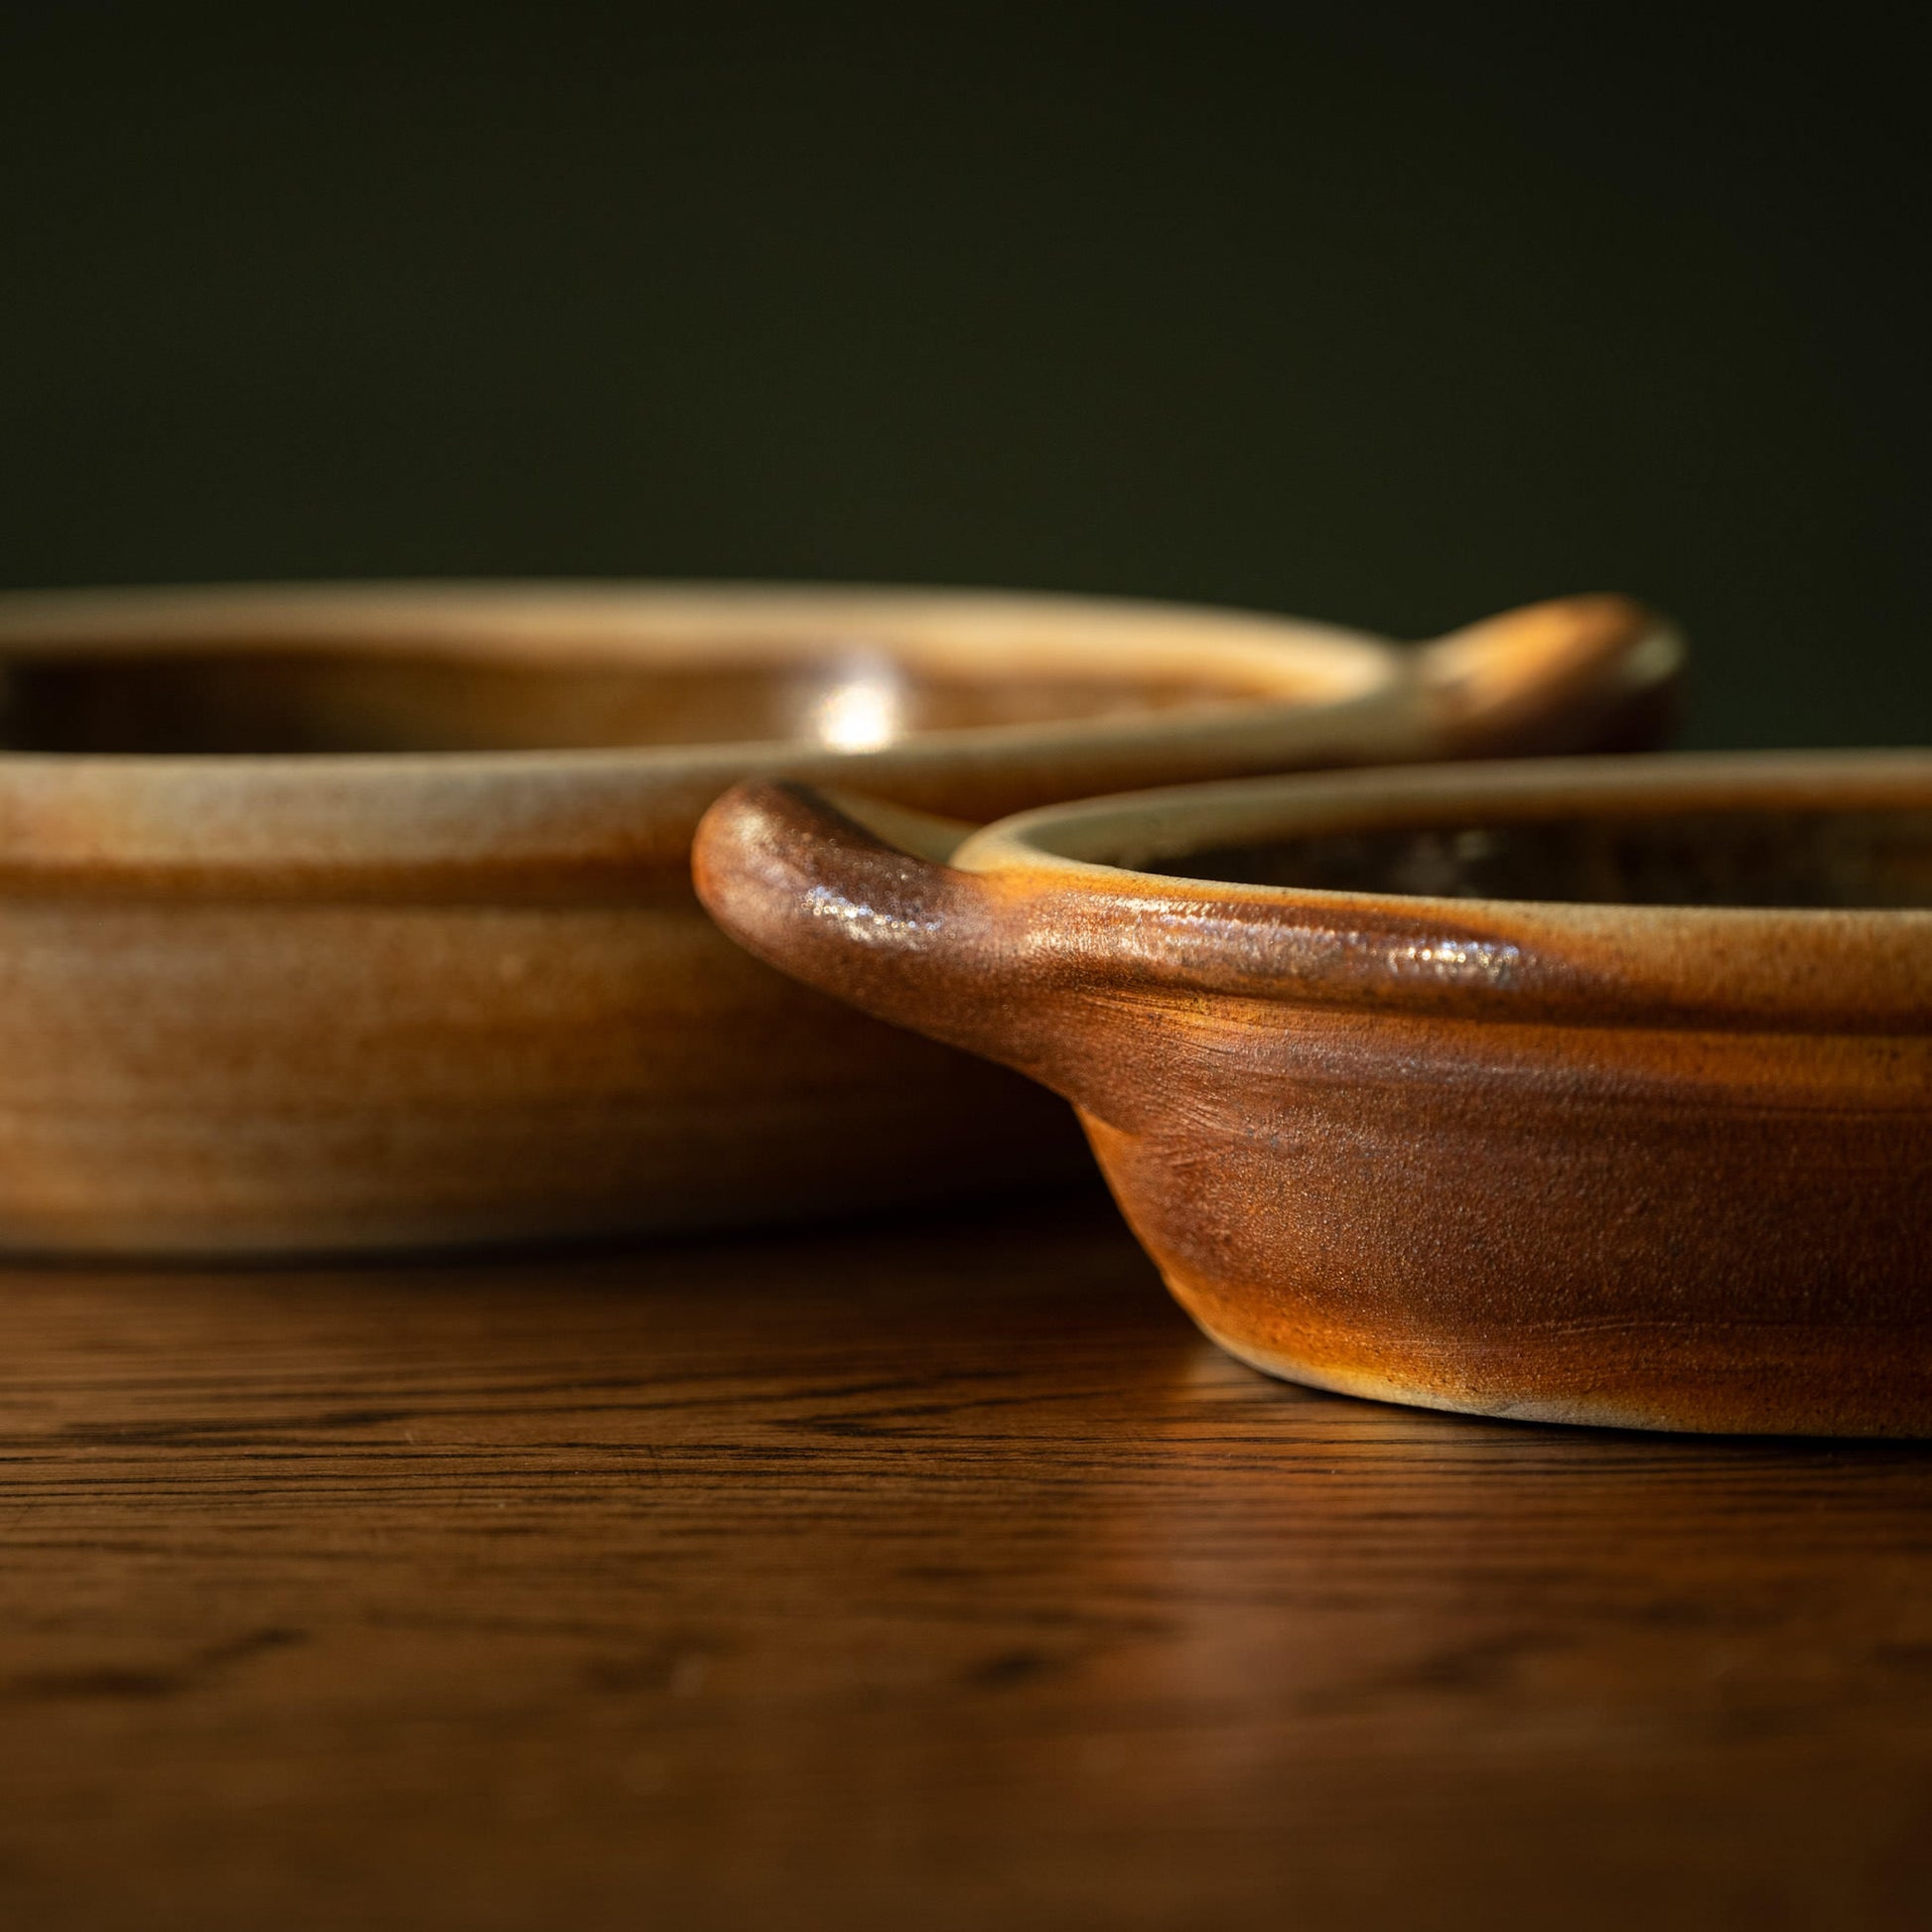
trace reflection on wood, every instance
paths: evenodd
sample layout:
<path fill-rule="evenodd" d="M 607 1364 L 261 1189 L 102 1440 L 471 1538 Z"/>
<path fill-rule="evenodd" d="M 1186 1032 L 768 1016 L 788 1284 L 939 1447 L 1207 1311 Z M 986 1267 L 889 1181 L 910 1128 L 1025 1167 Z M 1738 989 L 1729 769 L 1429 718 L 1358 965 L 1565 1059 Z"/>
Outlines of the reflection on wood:
<path fill-rule="evenodd" d="M 979 1927 L 1489 1926 L 1528 1908 L 1584 1926 L 1918 1925 L 1932 1871 L 1932 1453 L 1916 1449 L 1655 1439 L 1472 1423 L 1311 1394 L 1251 1376 L 1193 1336 L 1103 1205 L 1086 1198 L 983 1218 L 627 1253 L 350 1273 L 9 1273 L 0 1378 L 0 1921 L 42 1928 Z"/>

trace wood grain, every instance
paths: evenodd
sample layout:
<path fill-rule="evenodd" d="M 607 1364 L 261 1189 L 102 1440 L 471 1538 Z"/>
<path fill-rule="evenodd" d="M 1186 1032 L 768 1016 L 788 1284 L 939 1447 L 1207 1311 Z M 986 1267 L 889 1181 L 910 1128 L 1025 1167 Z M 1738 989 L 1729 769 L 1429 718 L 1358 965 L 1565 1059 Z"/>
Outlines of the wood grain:
<path fill-rule="evenodd" d="M 10 1271 L 0 1298 L 0 1923 L 12 1928 L 1041 1927 L 1922 1926 L 1932 1897 L 1932 1453 L 1916 1448 L 1642 1438 L 1415 1414 L 1267 1383 L 1195 1337 L 1102 1201 L 1080 1197 L 974 1218 L 565 1258 L 301 1274 Z"/>

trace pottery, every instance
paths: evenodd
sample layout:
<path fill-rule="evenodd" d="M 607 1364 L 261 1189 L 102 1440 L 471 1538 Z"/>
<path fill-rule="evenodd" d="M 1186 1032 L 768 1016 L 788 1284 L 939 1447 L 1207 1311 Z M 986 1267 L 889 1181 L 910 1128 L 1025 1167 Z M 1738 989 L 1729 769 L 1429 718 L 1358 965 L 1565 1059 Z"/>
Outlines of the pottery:
<path fill-rule="evenodd" d="M 15 595 L 0 602 L 0 1245 L 16 1251 L 220 1255 L 402 1249 L 773 1221 L 1033 1178 L 1087 1159 L 1062 1107 L 1005 1071 L 870 1021 L 756 964 L 715 930 L 691 896 L 688 842 L 704 806 L 749 771 L 841 779 L 917 806 L 981 820 L 1063 796 L 1235 771 L 1418 758 L 1531 742 L 1642 738 L 1671 686 L 1678 653 L 1667 628 L 1619 599 L 1583 599 L 1515 614 L 1416 652 L 1318 625 L 1231 613 L 987 594 L 671 586 L 371 586 Z"/>
<path fill-rule="evenodd" d="M 695 847 L 700 894 L 724 927 L 759 956 L 883 1018 L 1000 1059 L 1072 1099 L 1123 1210 L 1179 1301 L 1211 1338 L 1268 1373 L 1358 1396 L 1549 1422 L 1695 1431 L 1932 1436 L 1932 752 L 1527 761 L 1214 784 L 1044 808 L 976 832 L 795 784 L 743 786 L 712 809 Z"/>

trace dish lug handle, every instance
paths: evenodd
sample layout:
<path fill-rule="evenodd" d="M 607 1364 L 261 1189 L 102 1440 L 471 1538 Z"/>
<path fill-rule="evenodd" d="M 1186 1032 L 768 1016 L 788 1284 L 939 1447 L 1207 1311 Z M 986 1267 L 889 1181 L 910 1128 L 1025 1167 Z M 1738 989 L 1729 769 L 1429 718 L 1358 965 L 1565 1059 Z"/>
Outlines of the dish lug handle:
<path fill-rule="evenodd" d="M 1682 636 L 1672 622 L 1634 600 L 1615 594 L 1589 594 L 1538 603 L 1500 614 L 1418 647 L 1418 677 L 1432 714 L 1439 757 L 1469 758 L 1650 749 L 1668 737 L 1676 721 L 1685 654 Z"/>
<path fill-rule="evenodd" d="M 943 863 L 973 827 L 866 798 L 786 780 L 760 779 L 740 783 L 715 803 L 700 824 L 693 847 L 693 878 L 699 897 L 720 927 L 746 950 L 786 974 L 880 1018 L 1032 1071 L 1025 1041 L 1015 1036 L 1016 993 L 1034 974 L 998 891 L 986 880 Z"/>

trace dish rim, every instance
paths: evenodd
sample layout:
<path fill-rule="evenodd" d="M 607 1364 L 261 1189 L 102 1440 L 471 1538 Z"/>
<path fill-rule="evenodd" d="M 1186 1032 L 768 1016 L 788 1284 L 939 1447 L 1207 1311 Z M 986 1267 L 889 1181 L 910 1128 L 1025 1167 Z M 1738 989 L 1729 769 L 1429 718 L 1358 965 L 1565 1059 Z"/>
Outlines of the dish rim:
<path fill-rule="evenodd" d="M 991 886 L 1049 952 L 1054 921 L 1078 925 L 1089 972 L 1117 951 L 1112 978 L 1190 992 L 1534 1019 L 1932 1033 L 1932 906 L 1862 908 L 1724 906 L 1463 897 L 1220 882 L 1146 870 L 1144 862 L 1269 835 L 1427 826 L 1468 808 L 1503 817 L 1581 817 L 1580 802 L 1651 809 L 1932 810 L 1932 749 L 1891 750 L 1690 753 L 1444 763 L 1201 782 L 1048 805 L 1011 816 L 959 840 L 947 863 Z M 857 822 L 892 830 L 862 801 Z M 1108 912 L 1122 937 L 1110 950 Z"/>
<path fill-rule="evenodd" d="M 286 867 L 382 872 L 665 864 L 711 797 L 750 770 L 778 770 L 839 783 L 893 782 L 949 764 L 1035 766 L 1048 757 L 1120 758 L 1178 741 L 1237 754 L 1247 742 L 1302 728 L 1399 716 L 1425 705 L 1403 646 L 1355 629 L 1290 617 L 1170 602 L 965 588 L 649 580 L 423 580 L 17 591 L 0 594 L 0 656 L 174 648 L 434 650 L 529 663 L 589 641 L 685 663 L 737 655 L 739 662 L 824 655 L 827 628 L 873 626 L 872 643 L 903 662 L 1000 658 L 1005 671 L 1026 675 L 1016 650 L 1072 666 L 1129 651 L 1147 665 L 1246 680 L 1226 698 L 1131 715 L 911 731 L 876 749 L 842 749 L 803 737 L 640 746 L 432 753 L 106 754 L 0 750 L 4 883 L 253 877 Z M 1282 696 L 1255 693 L 1273 678 Z"/>

